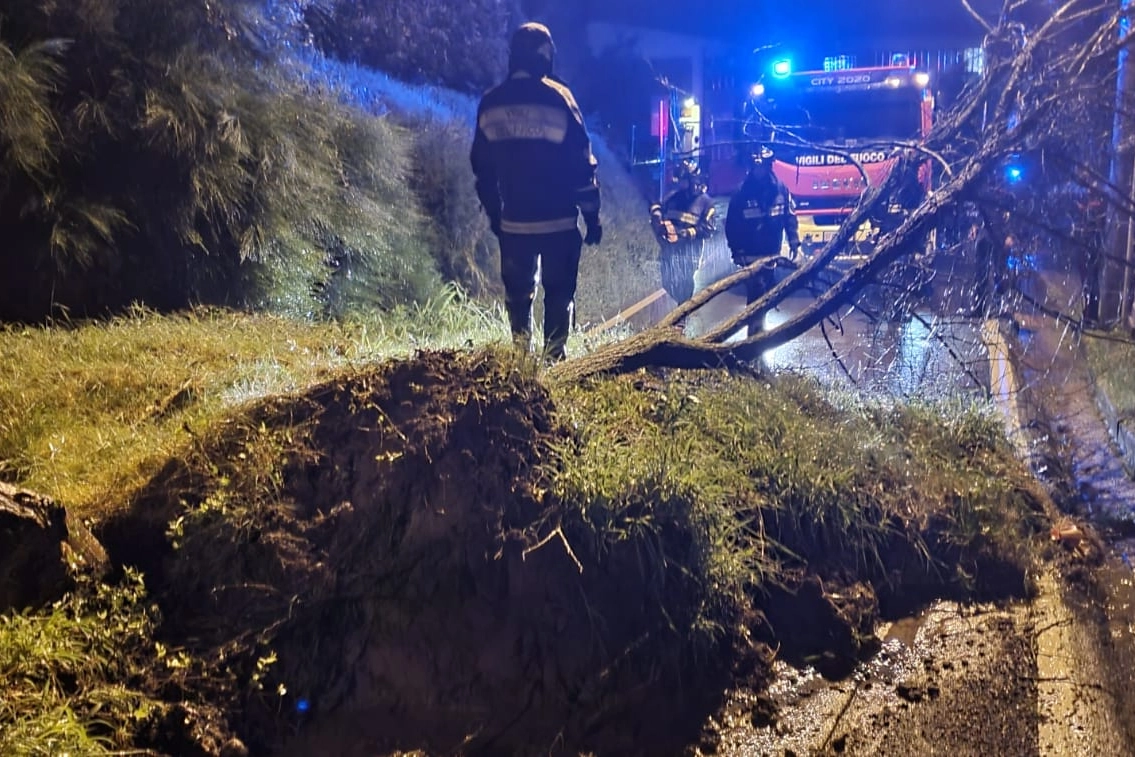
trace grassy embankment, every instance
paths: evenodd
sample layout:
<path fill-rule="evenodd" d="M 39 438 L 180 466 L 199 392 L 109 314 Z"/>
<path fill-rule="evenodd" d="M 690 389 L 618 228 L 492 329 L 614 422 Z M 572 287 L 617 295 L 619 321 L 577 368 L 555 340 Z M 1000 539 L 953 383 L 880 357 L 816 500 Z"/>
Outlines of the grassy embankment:
<path fill-rule="evenodd" d="M 263 81 L 214 82 L 208 75 L 195 81 L 233 109 L 252 143 L 269 142 L 280 155 L 262 162 L 268 194 L 254 237 L 266 246 L 252 275 L 260 278 L 258 306 L 277 315 L 207 310 L 179 316 L 162 316 L 140 309 L 110 322 L 9 328 L 0 332 L 0 353 L 10 367 L 0 391 L 0 477 L 52 496 L 77 515 L 98 523 L 204 430 L 215 426 L 244 401 L 299 389 L 348 366 L 407 355 L 418 348 L 462 347 L 507 339 L 505 320 L 496 303 L 495 250 L 474 196 L 468 162 L 474 99 L 435 88 L 407 86 L 385 75 L 313 57 L 266 71 Z M 131 683 L 144 668 L 176 668 L 184 659 L 173 655 L 154 663 L 153 619 L 133 588 L 98 593 L 92 585 L 51 611 L 12 617 L 3 624 L 3 699 L 0 753 L 91 753 L 128 745 L 164 711 Z M 581 326 L 601 319 L 655 285 L 658 271 L 647 264 L 655 245 L 641 219 L 642 201 L 600 141 L 596 143 L 603 168 L 606 243 L 584 253 L 578 306 Z M 325 252 L 337 255 L 341 269 L 327 278 Z M 569 349 L 584 350 L 589 339 L 575 335 Z"/>
<path fill-rule="evenodd" d="M 1120 417 L 1132 417 L 1135 413 L 1135 371 L 1131 370 L 1135 362 L 1135 346 L 1120 342 L 1094 339 L 1087 341 L 1087 353 L 1090 367 L 1102 390 L 1114 406 Z"/>

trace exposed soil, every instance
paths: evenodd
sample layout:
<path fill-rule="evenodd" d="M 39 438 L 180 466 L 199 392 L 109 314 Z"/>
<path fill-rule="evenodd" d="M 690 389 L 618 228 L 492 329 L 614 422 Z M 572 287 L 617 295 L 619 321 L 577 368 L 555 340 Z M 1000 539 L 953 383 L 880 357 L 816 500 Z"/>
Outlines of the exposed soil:
<path fill-rule="evenodd" d="M 217 745 L 236 733 L 254 754 L 371 755 L 413 750 L 439 754 L 679 754 L 701 744 L 710 750 L 721 733 L 706 724 L 732 690 L 752 691 L 763 719 L 776 720 L 776 706 L 766 696 L 774 654 L 840 679 L 879 646 L 874 631 L 881 613 L 923 606 L 936 596 L 968 592 L 914 549 L 909 524 L 896 524 L 890 558 L 876 570 L 841 565 L 838 554 L 789 574 L 782 587 L 753 593 L 748 606 L 716 608 L 717 633 L 692 631 L 704 589 L 681 562 L 692 538 L 682 523 L 661 523 L 653 536 L 611 541 L 598 538 L 570 507 L 546 493 L 567 430 L 558 426 L 551 398 L 535 378 L 493 354 L 429 353 L 341 378 L 294 398 L 277 398 L 251 408 L 161 472 L 136 498 L 129 513 L 104 526 L 100 535 L 116 563 L 141 566 L 163 609 L 163 641 L 189 650 L 199 664 L 166 683 L 167 693 L 207 708 L 199 723 L 225 712 L 208 737 L 196 736 L 196 753 L 218 754 Z M 1018 564 L 985 560 L 978 591 L 1021 596 L 1028 585 Z M 937 538 L 933 520 L 921 535 L 938 557 L 971 567 L 974 560 Z M 822 545 L 788 542 L 800 555 L 822 551 Z"/>
<path fill-rule="evenodd" d="M 680 633 L 696 603 L 678 566 L 652 564 L 643 544 L 599 545 L 541 493 L 545 465 L 554 465 L 558 431 L 547 393 L 532 379 L 492 358 L 447 353 L 424 355 L 315 389 L 302 398 L 263 404 L 184 462 L 171 464 L 138 498 L 131 513 L 103 530 L 115 559 L 143 566 L 161 595 L 168 641 L 186 645 L 204 659 L 228 656 L 234 682 L 248 676 L 253 661 L 241 658 L 242 648 L 277 654 L 259 692 L 225 691 L 238 711 L 233 726 L 255 752 L 373 754 L 395 749 L 477 753 L 598 750 L 608 753 L 660 753 L 690 741 L 718 702 L 733 659 Z M 251 460 L 274 455 L 276 471 L 257 482 L 238 481 Z M 169 548 L 165 523 L 187 513 L 177 551 Z M 262 492 L 262 501 L 219 504 L 226 490 Z M 680 554 L 684 534 L 662 532 L 669 553 Z"/>

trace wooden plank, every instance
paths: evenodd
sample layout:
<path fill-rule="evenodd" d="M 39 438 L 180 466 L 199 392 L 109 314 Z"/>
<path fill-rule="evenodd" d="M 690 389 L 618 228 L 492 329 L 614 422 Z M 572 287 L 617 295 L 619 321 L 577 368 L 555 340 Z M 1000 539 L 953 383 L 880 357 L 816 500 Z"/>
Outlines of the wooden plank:
<path fill-rule="evenodd" d="M 665 289 L 660 288 L 637 302 L 621 311 L 611 318 L 586 332 L 589 336 L 605 331 L 626 321 L 643 310 L 649 307 L 662 298 L 666 296 Z"/>

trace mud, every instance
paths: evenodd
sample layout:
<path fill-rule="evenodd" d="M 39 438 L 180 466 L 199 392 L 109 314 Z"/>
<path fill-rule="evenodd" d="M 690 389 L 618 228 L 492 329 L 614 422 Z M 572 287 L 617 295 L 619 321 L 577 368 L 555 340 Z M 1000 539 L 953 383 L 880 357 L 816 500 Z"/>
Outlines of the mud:
<path fill-rule="evenodd" d="M 1097 643 L 1101 650 L 1100 657 L 1109 662 L 1105 667 L 1102 685 L 1116 697 L 1113 709 L 1118 730 L 1124 735 L 1127 748 L 1135 754 L 1135 567 L 1131 557 L 1135 552 L 1135 539 L 1125 539 L 1114 543 L 1099 574 L 1096 590 L 1092 594 L 1095 615 L 1100 622 L 1095 626 L 1098 630 Z"/>
<path fill-rule="evenodd" d="M 1085 564 L 1081 559 L 1056 552 L 1038 580 L 1039 595 L 1031 601 L 965 604 L 940 600 L 920 614 L 875 626 L 880 651 L 855 667 L 848 677 L 830 681 L 815 667 L 776 660 L 773 681 L 765 693 L 735 690 L 711 725 L 716 735 L 698 754 L 791 756 L 796 755 L 916 755 L 1003 754 L 1022 755 L 1135 754 L 1128 701 L 1132 680 L 1130 635 L 1135 611 L 1132 582 L 1127 574 L 1109 576 L 1117 581 L 1097 581 L 1124 563 Z"/>
<path fill-rule="evenodd" d="M 873 627 L 879 616 L 878 601 L 873 586 L 862 582 L 844 585 L 824 581 L 817 576 L 802 573 L 771 590 L 761 603 L 765 619 L 766 642 L 777 647 L 779 659 L 799 665 L 814 665 L 821 674 L 830 678 L 841 678 L 851 673 L 857 662 L 875 652 L 878 646 Z"/>
<path fill-rule="evenodd" d="M 736 694 L 722 721 L 722 738 L 716 754 L 745 755 L 807 755 L 830 754 L 875 755 L 990 754 L 1037 754 L 1035 699 L 1036 689 L 1036 660 L 1027 610 L 1023 604 L 965 606 L 950 602 L 937 602 L 919 617 L 877 627 L 881 650 L 844 680 L 827 681 L 813 668 L 798 668 L 779 661 L 776 666 L 777 677 L 768 693 L 778 708 L 774 722 L 765 725 L 752 715 L 752 695 Z"/>
<path fill-rule="evenodd" d="M 1021 435 L 1030 440 L 1035 467 L 1057 496 L 1062 509 L 1090 524 L 1087 530 L 1102 537 L 1095 543 L 1099 553 L 1089 566 L 1065 565 L 1049 595 L 1060 599 L 1063 623 L 1049 632 L 1058 638 L 1049 642 L 1058 672 L 1049 688 L 1058 692 L 1041 702 L 1063 702 L 1065 719 L 1051 718 L 1051 722 L 1067 724 L 1067 728 L 1048 728 L 1054 753 L 1135 754 L 1135 566 L 1131 558 L 1131 523 L 1135 521 L 1135 485 L 1124 465 L 1121 440 L 1111 435 L 1120 429 L 1108 423 L 1108 401 L 1091 375 L 1081 342 L 1084 337 L 1067 322 L 1053 318 L 1052 312 L 1074 312 L 1082 290 L 1076 269 L 1050 255 L 1042 255 L 1041 266 L 1023 285 L 1022 311 L 1015 314 L 1013 349 L 1022 379 L 1021 400 L 1025 424 Z"/>

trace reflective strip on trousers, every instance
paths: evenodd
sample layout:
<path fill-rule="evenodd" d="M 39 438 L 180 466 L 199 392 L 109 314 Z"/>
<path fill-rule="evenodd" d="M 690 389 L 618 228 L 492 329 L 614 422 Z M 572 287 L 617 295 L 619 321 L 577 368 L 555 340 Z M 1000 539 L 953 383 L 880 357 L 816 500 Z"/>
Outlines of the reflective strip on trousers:
<path fill-rule="evenodd" d="M 546 234 L 573 230 L 577 228 L 577 217 L 571 217 L 542 221 L 522 222 L 518 221 L 502 220 L 501 225 L 501 230 L 506 233 L 523 235 Z"/>

